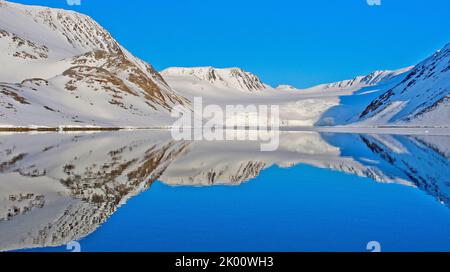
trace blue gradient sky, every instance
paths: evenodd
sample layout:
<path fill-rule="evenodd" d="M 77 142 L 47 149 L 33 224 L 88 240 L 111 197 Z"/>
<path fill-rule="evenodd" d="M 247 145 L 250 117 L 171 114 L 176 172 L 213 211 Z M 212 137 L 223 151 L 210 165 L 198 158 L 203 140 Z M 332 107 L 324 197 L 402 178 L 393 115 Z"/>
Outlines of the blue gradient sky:
<path fill-rule="evenodd" d="M 198 0 L 146 1 L 142 0 L 128 1 L 114 1 L 82 0 L 82 6 L 68 6 L 65 0 L 14 0 L 16 2 L 74 9 L 91 16 L 112 33 L 131 52 L 152 64 L 159 70 L 172 66 L 192 66 L 241 67 L 258 75 L 270 85 L 289 84 L 302 87 L 349 78 L 359 74 L 365 74 L 377 69 L 395 69 L 415 64 L 450 41 L 450 0 L 382 0 L 382 6 L 368 6 L 365 0 L 257 0 L 202 1 Z"/>

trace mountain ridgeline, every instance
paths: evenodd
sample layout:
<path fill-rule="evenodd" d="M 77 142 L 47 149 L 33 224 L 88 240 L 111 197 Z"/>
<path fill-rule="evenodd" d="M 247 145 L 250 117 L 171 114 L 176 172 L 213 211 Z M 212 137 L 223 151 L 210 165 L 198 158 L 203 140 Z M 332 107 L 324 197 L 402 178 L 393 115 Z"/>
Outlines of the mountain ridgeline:
<path fill-rule="evenodd" d="M 219 69 L 210 67 L 176 68 L 169 68 L 163 71 L 162 75 L 166 80 L 176 91 L 190 99 L 199 96 L 204 97 L 208 102 L 221 105 L 238 101 L 244 104 L 280 104 L 281 122 L 284 126 L 325 126 L 343 125 L 355 127 L 378 127 L 382 126 L 399 127 L 450 127 L 450 60 L 449 53 L 450 43 L 443 48 L 415 66 L 392 71 L 388 70 L 379 70 L 363 76 L 358 76 L 352 79 L 320 85 L 305 89 L 298 89 L 289 85 L 281 85 L 275 88 L 263 83 L 257 76 L 239 69 Z"/>
<path fill-rule="evenodd" d="M 245 71 L 239 68 L 233 68 L 221 69 L 210 67 L 183 68 L 175 67 L 173 68 L 168 68 L 160 73 L 164 76 L 194 77 L 200 80 L 205 81 L 220 87 L 226 88 L 230 88 L 243 91 L 244 92 L 259 92 L 269 87 L 260 80 L 260 78 L 253 74 Z"/>
<path fill-rule="evenodd" d="M 298 89 L 289 85 L 283 85 L 273 88 L 251 73 L 238 68 L 195 67 L 189 68 L 171 67 L 159 73 L 149 64 L 134 56 L 117 42 L 110 33 L 91 18 L 76 12 L 0 1 L 0 128 L 84 127 L 169 127 L 174 121 L 169 112 L 177 105 L 190 107 L 194 97 L 202 97 L 205 104 L 227 105 L 232 104 L 280 105 L 281 126 L 327 126 L 378 127 L 382 126 L 403 127 L 450 127 L 450 44 L 415 66 L 393 71 L 377 71 L 348 80 L 319 85 L 306 89 Z"/>

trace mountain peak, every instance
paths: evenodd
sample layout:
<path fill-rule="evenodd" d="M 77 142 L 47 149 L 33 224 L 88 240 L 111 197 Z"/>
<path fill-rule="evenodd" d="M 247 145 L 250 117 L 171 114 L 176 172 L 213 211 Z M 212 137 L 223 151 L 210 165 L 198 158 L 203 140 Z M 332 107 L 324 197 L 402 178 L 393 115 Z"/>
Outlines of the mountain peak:
<path fill-rule="evenodd" d="M 246 92 L 258 92 L 268 88 L 269 86 L 263 83 L 258 76 L 255 75 L 240 68 L 235 67 L 231 68 L 217 68 L 209 66 L 207 67 L 173 67 L 165 69 L 160 73 L 164 76 L 169 77 L 191 77 L 202 81 L 206 81 L 218 87 L 235 89 Z"/>
<path fill-rule="evenodd" d="M 188 101 L 174 92 L 152 66 L 134 56 L 119 44 L 109 32 L 88 16 L 76 12 L 37 6 L 30 6 L 0 1 L 0 62 L 3 68 L 0 74 L 0 100 L 8 104 L 7 113 L 0 116 L 0 126 L 35 126 L 55 127 L 60 125 L 75 126 L 85 126 L 100 125 L 105 126 L 146 125 L 151 117 L 156 122 L 171 122 L 170 111 L 175 105 L 187 105 Z"/>
<path fill-rule="evenodd" d="M 90 17 L 86 15 L 73 11 L 37 6 L 31 6 L 7 2 L 0 2 L 1 15 L 0 20 L 0 27 L 2 30 L 36 44 L 44 45 L 50 49 L 49 59 L 59 59 L 77 54 L 82 54 L 90 51 L 101 50 L 117 53 L 121 50 L 121 46 L 114 39 L 111 34 Z"/>

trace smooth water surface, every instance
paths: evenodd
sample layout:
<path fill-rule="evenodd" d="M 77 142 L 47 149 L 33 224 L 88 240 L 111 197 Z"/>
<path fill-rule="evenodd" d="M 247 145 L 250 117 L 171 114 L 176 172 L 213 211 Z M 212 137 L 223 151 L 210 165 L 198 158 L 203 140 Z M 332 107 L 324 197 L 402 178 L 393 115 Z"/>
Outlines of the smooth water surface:
<path fill-rule="evenodd" d="M 66 245 L 73 241 L 79 241 L 82 251 L 367 251 L 367 244 L 371 241 L 379 242 L 383 251 L 450 251 L 450 136 L 419 136 L 344 134 L 307 132 L 286 132 L 281 135 L 279 149 L 273 152 L 260 152 L 260 143 L 247 141 L 199 142 L 172 141 L 169 131 L 141 131 L 136 132 L 116 132 L 61 134 L 2 134 L 0 138 L 0 250 L 67 251 Z"/>

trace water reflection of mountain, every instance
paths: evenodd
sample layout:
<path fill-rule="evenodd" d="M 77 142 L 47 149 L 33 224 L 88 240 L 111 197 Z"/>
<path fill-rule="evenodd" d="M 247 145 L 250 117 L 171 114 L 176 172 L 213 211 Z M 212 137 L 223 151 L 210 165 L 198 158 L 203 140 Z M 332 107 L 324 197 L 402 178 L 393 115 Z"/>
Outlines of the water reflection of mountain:
<path fill-rule="evenodd" d="M 280 148 L 274 152 L 260 152 L 260 143 L 247 141 L 225 142 L 173 142 L 169 133 L 160 131 L 141 131 L 137 132 L 110 132 L 90 134 L 13 134 L 0 136 L 0 234 L 0 250 L 62 245 L 90 234 L 109 218 L 118 208 L 130 198 L 149 188 L 154 181 L 158 179 L 167 184 L 180 186 L 237 185 L 257 177 L 263 170 L 272 166 L 289 167 L 302 163 L 371 178 L 380 182 L 393 182 L 415 186 L 427 192 L 443 203 L 449 204 L 450 188 L 450 152 L 449 137 L 339 134 L 307 132 L 283 133 L 280 140 Z"/>
<path fill-rule="evenodd" d="M 4 250 L 22 248 L 60 245 L 85 236 L 91 233 L 111 215 L 117 208 L 131 197 L 148 188 L 164 171 L 171 161 L 186 149 L 187 143 L 169 141 L 167 137 L 162 137 L 158 134 L 134 133 L 108 133 L 104 134 L 81 134 L 77 135 L 65 134 L 14 135 L 1 137 L 0 188 L 0 249 Z"/>
<path fill-rule="evenodd" d="M 448 205 L 450 204 L 450 137 L 440 136 L 402 136 L 380 135 L 353 135 L 333 134 L 321 136 L 332 145 L 339 146 L 343 156 L 351 156 L 354 160 L 359 162 L 370 168 L 375 169 L 386 177 L 379 181 L 407 181 L 433 196 L 439 201 Z"/>

